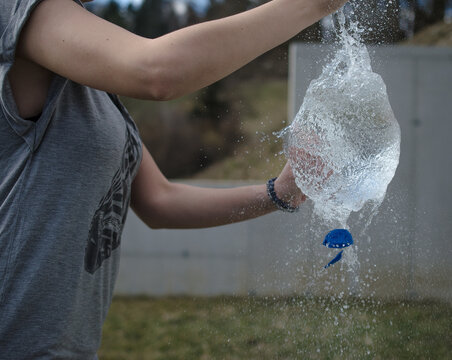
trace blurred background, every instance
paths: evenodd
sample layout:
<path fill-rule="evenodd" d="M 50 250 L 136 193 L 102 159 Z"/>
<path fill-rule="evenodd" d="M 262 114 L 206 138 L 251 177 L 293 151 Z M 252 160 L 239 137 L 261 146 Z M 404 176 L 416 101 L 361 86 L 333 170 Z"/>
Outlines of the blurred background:
<path fill-rule="evenodd" d="M 452 121 L 452 0 L 365 0 L 365 9 L 359 15 L 375 72 L 381 74 L 387 86 L 389 99 L 402 130 L 402 141 L 400 165 L 383 204 L 370 225 L 366 223 L 369 213 L 365 210 L 350 219 L 350 228 L 355 237 L 359 268 L 352 271 L 340 263 L 325 273 L 318 270 L 334 255 L 320 245 L 328 229 L 312 213 L 312 204 L 308 203 L 297 216 L 276 213 L 244 223 L 203 230 L 148 230 L 131 211 L 123 235 L 121 268 L 116 288 L 116 294 L 104 331 L 100 359 L 359 359 L 450 359 L 452 352 L 452 245 L 450 238 L 452 231 L 452 152 L 449 147 Z M 335 38 L 331 20 L 326 18 L 297 35 L 294 39 L 267 53 L 228 77 L 200 91 L 171 102 L 154 102 L 121 98 L 140 129 L 141 136 L 163 173 L 169 178 L 196 185 L 222 187 L 263 182 L 278 174 L 285 162 L 281 142 L 274 134 L 291 122 L 300 105 L 310 81 L 317 77 L 334 49 Z M 262 4 L 260 0 L 153 0 L 115 1 L 97 0 L 88 4 L 90 11 L 139 35 L 154 38 L 189 25 L 231 15 Z"/>

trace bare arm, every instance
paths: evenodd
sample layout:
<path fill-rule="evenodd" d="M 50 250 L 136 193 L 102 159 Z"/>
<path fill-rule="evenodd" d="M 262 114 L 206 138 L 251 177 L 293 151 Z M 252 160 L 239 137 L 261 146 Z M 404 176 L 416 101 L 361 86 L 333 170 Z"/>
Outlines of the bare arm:
<path fill-rule="evenodd" d="M 164 100 L 177 97 L 201 88 L 220 79 L 244 65 L 256 57 L 285 41 L 343 4 L 346 0 L 274 0 L 259 7 L 234 16 L 185 28 L 157 39 L 142 38 L 99 18 L 80 7 L 71 0 L 44 0 L 34 11 L 22 34 L 17 56 L 30 60 L 53 72 L 85 85 L 117 94 L 140 98 Z"/>
<path fill-rule="evenodd" d="M 153 228 L 201 228 L 222 225 L 254 218 L 277 210 L 267 195 L 265 184 L 224 189 L 204 188 L 169 182 L 161 173 L 148 151 L 143 146 L 143 159 L 138 173 L 132 187 L 132 207 L 139 217 L 149 226 Z M 296 207 L 306 199 L 295 186 L 291 169 L 286 166 L 275 185 L 275 189 L 279 197 Z"/>

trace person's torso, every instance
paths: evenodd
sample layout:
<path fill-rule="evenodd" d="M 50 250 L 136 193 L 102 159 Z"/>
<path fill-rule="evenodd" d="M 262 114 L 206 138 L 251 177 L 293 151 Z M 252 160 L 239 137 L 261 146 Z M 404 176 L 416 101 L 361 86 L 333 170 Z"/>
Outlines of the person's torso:
<path fill-rule="evenodd" d="M 131 184 L 141 162 L 141 144 L 136 127 L 117 98 L 106 93 L 88 88 L 57 76 L 53 80 L 42 114 L 35 123 L 19 117 L 6 73 L 11 64 L 7 55 L 11 40 L 5 40 L 4 36 L 11 36 L 8 26 L 14 19 L 14 11 L 24 11 L 21 6 L 31 6 L 37 0 L 20 0 L 10 5 L 1 0 L 0 9 L 12 13 L 9 17 L 0 14 L 0 53 L 0 171 L 0 353 L 8 355 L 4 358 L 88 358 L 93 356 L 99 345 L 102 324 L 111 301 L 114 282 L 118 270 L 120 239 L 129 204 Z"/>

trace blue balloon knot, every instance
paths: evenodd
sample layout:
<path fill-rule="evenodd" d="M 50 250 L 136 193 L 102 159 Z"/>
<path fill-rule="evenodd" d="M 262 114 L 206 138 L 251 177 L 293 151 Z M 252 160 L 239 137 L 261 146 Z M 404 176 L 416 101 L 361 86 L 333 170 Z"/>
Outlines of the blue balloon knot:
<path fill-rule="evenodd" d="M 353 244 L 353 239 L 351 234 L 348 230 L 344 229 L 334 229 L 327 234 L 323 242 L 323 245 L 329 248 L 344 248 L 349 246 Z M 326 268 L 341 260 L 343 254 L 343 250 L 341 250 L 328 264 L 323 267 Z"/>

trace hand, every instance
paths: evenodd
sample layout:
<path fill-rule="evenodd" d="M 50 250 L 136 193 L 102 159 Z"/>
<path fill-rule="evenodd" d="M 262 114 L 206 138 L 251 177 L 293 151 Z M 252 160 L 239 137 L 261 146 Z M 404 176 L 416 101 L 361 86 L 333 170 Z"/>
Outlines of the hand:
<path fill-rule="evenodd" d="M 306 197 L 296 185 L 294 176 L 291 167 L 287 162 L 281 173 L 275 182 L 275 191 L 278 197 L 279 198 L 293 207 L 297 207 L 306 200 Z"/>

